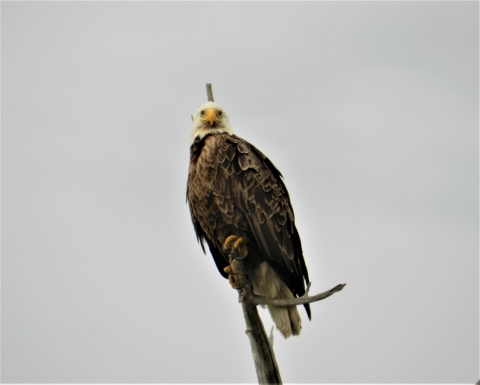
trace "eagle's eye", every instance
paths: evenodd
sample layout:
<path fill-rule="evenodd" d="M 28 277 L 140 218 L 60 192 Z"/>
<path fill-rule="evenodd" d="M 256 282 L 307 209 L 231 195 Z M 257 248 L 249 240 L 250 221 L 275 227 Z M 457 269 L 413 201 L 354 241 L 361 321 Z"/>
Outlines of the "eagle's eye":
<path fill-rule="evenodd" d="M 218 111 L 218 115 L 221 116 L 222 116 L 222 111 Z"/>
<path fill-rule="evenodd" d="M 202 110 L 200 113 L 200 114 L 202 117 L 205 113 L 206 112 Z"/>

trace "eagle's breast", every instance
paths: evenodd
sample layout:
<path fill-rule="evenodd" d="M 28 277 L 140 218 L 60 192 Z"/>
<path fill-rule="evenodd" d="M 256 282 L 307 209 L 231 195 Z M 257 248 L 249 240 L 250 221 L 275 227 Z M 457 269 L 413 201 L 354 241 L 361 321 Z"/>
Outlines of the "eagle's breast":
<path fill-rule="evenodd" d="M 234 161 L 237 151 L 236 144 L 229 140 L 230 134 L 214 134 L 194 143 L 191 149 L 191 162 L 188 182 L 187 197 L 192 211 L 192 215 L 201 227 L 207 238 L 215 242 L 217 247 L 221 248 L 222 243 L 228 235 L 234 233 L 245 236 L 245 231 L 247 227 L 247 223 L 243 217 L 237 203 L 241 189 L 241 179 L 238 174 L 241 170 L 240 164 Z"/>

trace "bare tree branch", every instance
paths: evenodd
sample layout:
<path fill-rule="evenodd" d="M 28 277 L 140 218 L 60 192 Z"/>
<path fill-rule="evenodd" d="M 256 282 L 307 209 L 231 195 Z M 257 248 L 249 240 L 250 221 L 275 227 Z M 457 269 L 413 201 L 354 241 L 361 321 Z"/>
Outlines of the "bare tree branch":
<path fill-rule="evenodd" d="M 206 85 L 207 93 L 207 98 L 209 102 L 214 102 L 213 91 L 212 92 L 212 87 L 211 83 L 207 83 Z"/>
<path fill-rule="evenodd" d="M 314 296 L 303 296 L 298 298 L 284 299 L 275 299 L 263 297 L 261 296 L 253 295 L 252 302 L 256 305 L 262 305 L 285 306 L 300 305 L 314 302 L 322 300 L 332 295 L 337 292 L 341 291 L 347 284 L 340 284 L 335 287 L 323 293 L 318 294 Z"/>
<path fill-rule="evenodd" d="M 249 338 L 259 384 L 282 384 L 280 373 L 273 349 L 273 334 L 271 337 L 272 341 L 268 338 L 257 310 L 257 305 L 291 306 L 315 302 L 326 298 L 343 289 L 346 284 L 340 284 L 328 291 L 314 296 L 308 296 L 308 291 L 311 285 L 308 285 L 304 296 L 299 298 L 287 299 L 272 299 L 259 296 L 254 294 L 250 278 L 252 275 L 245 266 L 242 259 L 235 259 L 233 255 L 229 255 L 230 265 L 228 271 L 230 273 L 229 280 L 233 287 L 237 289 L 242 308 L 247 329 L 246 333 Z"/>
<path fill-rule="evenodd" d="M 256 306 L 252 300 L 254 295 L 251 282 L 249 279 L 250 274 L 245 269 L 243 260 L 238 260 L 229 255 L 230 265 L 233 282 L 236 286 L 239 294 L 239 302 L 241 302 L 246 326 L 246 333 L 249 338 L 259 384 L 282 384 L 280 373 L 274 354 L 273 347 L 268 338 L 264 328 Z"/>

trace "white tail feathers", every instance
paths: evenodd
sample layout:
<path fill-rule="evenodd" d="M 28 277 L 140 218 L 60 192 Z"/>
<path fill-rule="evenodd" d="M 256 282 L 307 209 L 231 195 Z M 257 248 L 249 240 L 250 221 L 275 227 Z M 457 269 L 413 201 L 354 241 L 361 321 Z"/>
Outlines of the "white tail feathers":
<path fill-rule="evenodd" d="M 252 278 L 253 290 L 255 294 L 269 298 L 294 298 L 293 294 L 267 263 L 263 262 L 255 271 Z M 301 330 L 301 319 L 296 306 L 286 307 L 278 307 L 267 305 L 268 309 L 277 328 L 286 339 L 292 335 L 299 335 Z"/>

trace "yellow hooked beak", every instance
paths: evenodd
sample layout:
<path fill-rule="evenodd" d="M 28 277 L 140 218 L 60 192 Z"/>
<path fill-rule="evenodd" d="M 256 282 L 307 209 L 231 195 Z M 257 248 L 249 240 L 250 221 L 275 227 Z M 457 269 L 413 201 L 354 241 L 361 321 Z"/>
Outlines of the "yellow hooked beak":
<path fill-rule="evenodd" d="M 203 122 L 209 122 L 211 126 L 215 122 L 219 123 L 222 121 L 217 116 L 215 109 L 211 108 L 209 109 L 208 109 L 202 119 Z"/>

